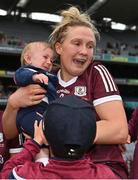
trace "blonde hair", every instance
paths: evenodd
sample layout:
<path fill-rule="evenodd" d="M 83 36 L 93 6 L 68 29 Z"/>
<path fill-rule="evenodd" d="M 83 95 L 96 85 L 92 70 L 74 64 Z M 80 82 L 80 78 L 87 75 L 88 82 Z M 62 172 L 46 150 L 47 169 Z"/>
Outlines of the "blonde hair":
<path fill-rule="evenodd" d="M 50 42 L 54 50 L 55 50 L 55 46 L 56 42 L 63 42 L 67 32 L 68 27 L 79 26 L 85 26 L 89 28 L 93 31 L 95 38 L 95 47 L 96 45 L 96 39 L 99 38 L 100 38 L 99 32 L 98 31 L 92 22 L 88 14 L 84 13 L 83 13 L 77 8 L 73 6 L 69 8 L 69 9 L 61 11 L 61 14 L 62 18 L 61 22 L 56 25 L 54 30 L 53 31 L 50 36 Z"/>
<path fill-rule="evenodd" d="M 31 52 L 32 48 L 38 45 L 42 45 L 46 48 L 52 48 L 50 44 L 46 42 L 42 41 L 37 41 L 35 42 L 31 42 L 26 45 L 23 50 L 21 54 L 21 58 L 20 59 L 21 65 L 25 65 L 25 61 L 24 56 L 27 52 Z M 38 50 L 39 52 L 39 49 Z"/>

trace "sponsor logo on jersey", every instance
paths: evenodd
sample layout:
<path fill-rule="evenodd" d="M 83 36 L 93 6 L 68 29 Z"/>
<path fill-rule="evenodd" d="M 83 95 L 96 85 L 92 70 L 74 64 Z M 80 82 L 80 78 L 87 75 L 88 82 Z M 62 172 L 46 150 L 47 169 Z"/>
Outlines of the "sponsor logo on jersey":
<path fill-rule="evenodd" d="M 61 89 L 57 91 L 58 94 L 62 93 L 66 94 L 70 94 L 70 91 L 66 89 Z"/>
<path fill-rule="evenodd" d="M 86 96 L 86 86 L 77 86 L 76 85 L 74 94 L 78 96 Z"/>

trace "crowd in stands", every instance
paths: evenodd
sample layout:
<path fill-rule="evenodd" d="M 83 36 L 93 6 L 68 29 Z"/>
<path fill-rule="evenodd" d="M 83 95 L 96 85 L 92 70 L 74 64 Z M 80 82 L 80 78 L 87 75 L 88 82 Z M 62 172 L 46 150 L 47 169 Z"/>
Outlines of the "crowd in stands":
<path fill-rule="evenodd" d="M 138 44 L 133 44 L 128 42 L 126 43 L 127 42 L 117 41 L 113 41 L 115 42 L 109 41 L 107 39 L 106 45 L 101 47 L 98 47 L 97 45 L 97 53 L 101 53 L 115 55 L 132 56 L 138 56 Z M 18 37 L 13 36 L 9 36 L 2 32 L 0 32 L 0 45 L 8 45 L 14 47 L 18 47 L 22 48 L 29 42 L 26 42 L 22 39 Z"/>
<path fill-rule="evenodd" d="M 26 45 L 25 44 L 24 40 L 20 39 L 22 38 L 16 37 L 13 35 L 14 36 L 9 36 L 2 32 L 0 32 L 0 45 L 6 45 L 4 46 L 8 45 L 6 46 L 18 47 L 22 48 Z"/>
<path fill-rule="evenodd" d="M 133 56 L 138 56 L 138 46 L 137 44 L 131 45 L 133 44 L 126 43 L 120 42 L 122 43 L 117 42 L 113 43 L 111 42 L 107 42 L 106 47 L 102 49 L 102 53 L 109 54 L 118 55 Z"/>
<path fill-rule="evenodd" d="M 3 83 L 0 79 L 0 98 L 6 98 L 6 100 L 8 96 L 14 92 L 17 87 L 16 86 L 3 84 Z"/>

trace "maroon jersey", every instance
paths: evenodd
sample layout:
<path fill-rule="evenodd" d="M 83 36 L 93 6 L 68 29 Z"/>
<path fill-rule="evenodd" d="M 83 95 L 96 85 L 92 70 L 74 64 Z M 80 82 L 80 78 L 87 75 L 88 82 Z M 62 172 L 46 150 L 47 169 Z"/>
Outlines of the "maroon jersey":
<path fill-rule="evenodd" d="M 108 101 L 117 100 L 121 100 L 121 98 L 119 94 L 118 89 L 112 77 L 108 71 L 103 65 L 98 62 L 93 62 L 82 75 L 78 77 L 74 77 L 74 78 L 67 82 L 65 82 L 60 78 L 60 74 L 58 71 L 58 74 L 59 84 L 57 88 L 57 92 L 60 97 L 62 97 L 66 95 L 75 95 L 87 100 L 88 100 L 93 103 L 94 106 L 101 104 Z"/>
<path fill-rule="evenodd" d="M 94 61 L 81 76 L 76 77 L 67 82 L 64 82 L 60 77 L 60 70 L 58 73 L 59 84 L 57 88 L 57 94 L 61 97 L 68 95 L 75 95 L 87 100 L 93 104 L 95 106 L 109 101 L 118 100 L 122 100 L 117 87 L 113 78 L 109 72 L 100 62 Z M 122 154 L 118 146 L 119 145 L 94 145 L 94 147 L 91 152 L 93 160 L 96 163 L 103 163 L 108 165 L 119 175 L 124 178 L 127 178 L 127 170 L 126 165 L 123 159 Z"/>
<path fill-rule="evenodd" d="M 0 178 L 4 179 L 8 178 L 17 179 L 118 179 L 118 176 L 117 176 L 112 172 L 110 168 L 105 165 L 101 164 L 93 164 L 91 160 L 86 158 L 83 158 L 79 160 L 67 161 L 59 159 L 50 159 L 47 165 L 45 166 L 40 162 L 33 162 L 34 159 L 36 155 L 40 150 L 38 146 L 33 142 L 29 140 L 25 142 L 23 151 L 15 156 L 5 163 L 5 165 L 1 173 L 0 174 Z"/>
<path fill-rule="evenodd" d="M 0 170 L 1 170 L 5 162 L 9 159 L 10 155 L 10 154 L 15 153 L 16 153 L 20 152 L 22 148 L 21 147 L 20 142 L 19 144 L 19 140 L 18 136 L 16 139 L 11 140 L 7 140 L 3 132 L 2 125 L 2 113 L 4 112 L 0 111 Z"/>
<path fill-rule="evenodd" d="M 135 147 L 133 160 L 130 174 L 130 178 L 133 179 L 138 179 L 138 108 L 136 108 L 133 113 L 132 116 L 132 117 L 129 121 L 129 133 L 131 137 L 131 141 L 137 141 Z"/>

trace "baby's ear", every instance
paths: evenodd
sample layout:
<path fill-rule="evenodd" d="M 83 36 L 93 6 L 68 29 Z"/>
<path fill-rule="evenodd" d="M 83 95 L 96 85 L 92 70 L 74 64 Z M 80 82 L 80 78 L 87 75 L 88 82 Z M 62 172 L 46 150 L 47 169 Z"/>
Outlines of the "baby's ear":
<path fill-rule="evenodd" d="M 29 53 L 25 53 L 24 56 L 24 64 L 28 64 L 28 65 L 32 63 L 31 61 L 31 57 Z"/>

